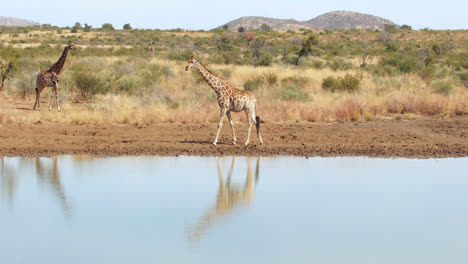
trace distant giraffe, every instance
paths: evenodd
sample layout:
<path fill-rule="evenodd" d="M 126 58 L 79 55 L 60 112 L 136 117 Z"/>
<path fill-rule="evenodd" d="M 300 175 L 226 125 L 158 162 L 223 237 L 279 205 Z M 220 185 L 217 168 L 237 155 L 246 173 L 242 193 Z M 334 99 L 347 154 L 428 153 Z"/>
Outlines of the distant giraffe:
<path fill-rule="evenodd" d="M 42 90 L 46 87 L 52 87 L 54 92 L 57 106 L 57 110 L 59 111 L 61 110 L 59 105 L 58 98 L 58 94 L 57 90 L 61 77 L 60 75 L 66 60 L 69 50 L 74 50 L 76 49 L 73 43 L 70 41 L 64 50 L 61 56 L 57 62 L 47 71 L 41 71 L 38 75 L 36 81 L 36 100 L 34 105 L 33 110 L 36 110 L 36 104 L 40 111 L 40 94 Z M 52 110 L 52 94 L 49 103 L 49 110 Z"/>
<path fill-rule="evenodd" d="M 232 131 L 233 137 L 233 144 L 236 144 L 236 137 L 234 129 L 234 123 L 231 117 L 231 111 L 236 112 L 245 111 L 247 116 L 248 128 L 248 132 L 247 139 L 245 143 L 246 147 L 249 143 L 251 128 L 251 122 L 255 123 L 260 144 L 263 144 L 262 138 L 260 132 L 260 119 L 257 112 L 257 106 L 255 97 L 248 91 L 238 89 L 234 87 L 230 81 L 216 76 L 211 72 L 199 61 L 192 56 L 185 69 L 187 71 L 194 67 L 208 84 L 216 93 L 218 97 L 217 100 L 221 109 L 220 113 L 220 117 L 218 125 L 218 130 L 213 145 L 217 144 L 219 134 L 223 124 L 223 120 L 225 115 L 228 117 Z"/>

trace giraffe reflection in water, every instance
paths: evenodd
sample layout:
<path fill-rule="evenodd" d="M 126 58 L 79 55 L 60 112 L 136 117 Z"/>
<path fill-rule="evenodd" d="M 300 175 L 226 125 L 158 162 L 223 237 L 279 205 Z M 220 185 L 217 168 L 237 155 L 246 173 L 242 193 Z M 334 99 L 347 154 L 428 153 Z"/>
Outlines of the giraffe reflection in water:
<path fill-rule="evenodd" d="M 44 185 L 50 189 L 55 197 L 59 198 L 62 207 L 67 216 L 70 214 L 70 208 L 62 182 L 58 166 L 58 158 L 56 157 L 51 158 L 52 164 L 45 164 L 38 156 L 34 160 L 30 159 L 20 159 L 19 167 L 12 166 L 5 162 L 4 157 L 1 158 L 1 171 L 0 175 L 1 179 L 2 193 L 6 193 L 9 205 L 12 206 L 17 185 L 20 180 L 22 169 L 23 168 L 34 166 L 39 184 Z"/>
<path fill-rule="evenodd" d="M 231 184 L 231 181 L 235 163 L 235 157 L 233 157 L 230 169 L 225 183 L 224 180 L 223 175 L 218 158 L 216 158 L 219 183 L 218 196 L 217 194 L 216 204 L 201 217 L 196 225 L 186 227 L 186 233 L 188 240 L 192 242 L 199 241 L 203 235 L 207 232 L 208 229 L 231 214 L 234 209 L 239 207 L 248 205 L 252 202 L 254 197 L 256 184 L 258 183 L 259 177 L 260 163 L 261 157 L 257 158 L 255 173 L 253 177 L 249 158 L 247 158 L 247 174 L 245 183 L 241 186 Z"/>

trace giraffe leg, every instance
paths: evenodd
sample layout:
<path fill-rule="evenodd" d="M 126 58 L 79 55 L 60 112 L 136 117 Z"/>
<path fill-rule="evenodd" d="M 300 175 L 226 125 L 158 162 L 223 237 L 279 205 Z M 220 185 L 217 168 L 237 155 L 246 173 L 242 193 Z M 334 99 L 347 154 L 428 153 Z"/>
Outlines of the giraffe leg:
<path fill-rule="evenodd" d="M 52 109 L 52 103 L 53 91 L 50 93 L 49 100 L 49 111 L 53 110 Z M 55 89 L 55 87 L 53 87 L 52 90 L 56 90 Z"/>
<path fill-rule="evenodd" d="M 36 88 L 36 101 L 34 106 L 33 109 L 36 110 L 36 106 L 37 106 L 37 110 L 41 111 L 40 110 L 40 94 L 42 90 L 42 87 L 38 86 Z"/>
<path fill-rule="evenodd" d="M 236 137 L 234 127 L 234 123 L 231 116 L 231 112 L 229 111 L 227 111 L 226 114 L 228 118 L 231 128 L 233 136 L 233 145 L 237 144 L 236 143 Z"/>
<path fill-rule="evenodd" d="M 59 105 L 58 96 L 58 84 L 57 82 L 54 88 L 55 94 L 55 96 L 57 107 L 58 112 L 62 111 L 61 110 Z"/>
<path fill-rule="evenodd" d="M 33 107 L 33 110 L 36 110 L 36 106 L 38 102 L 39 92 L 38 93 L 38 88 L 36 85 L 36 96 L 35 103 Z"/>
<path fill-rule="evenodd" d="M 247 119 L 248 125 L 248 132 L 247 139 L 245 143 L 245 146 L 248 146 L 250 137 L 251 130 L 252 124 L 251 115 L 249 110 L 246 110 Z"/>
<path fill-rule="evenodd" d="M 213 145 L 216 145 L 217 143 L 219 134 L 221 130 L 223 124 L 223 120 L 225 115 L 227 111 L 227 109 L 221 109 L 220 118 L 218 125 L 218 129 L 215 140 L 214 139 Z"/>
<path fill-rule="evenodd" d="M 256 125 L 257 133 L 258 139 L 259 137 L 260 144 L 263 144 L 263 142 L 260 131 L 260 118 L 259 116 L 255 116 L 254 112 L 252 115 L 252 119 L 255 125 Z"/>

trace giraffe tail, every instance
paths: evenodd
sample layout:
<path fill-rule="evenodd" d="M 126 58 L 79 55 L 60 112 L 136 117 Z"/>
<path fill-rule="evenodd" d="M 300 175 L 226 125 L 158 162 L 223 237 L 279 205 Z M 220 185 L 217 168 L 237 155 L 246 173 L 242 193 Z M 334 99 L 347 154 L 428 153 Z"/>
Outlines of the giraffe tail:
<path fill-rule="evenodd" d="M 255 118 L 256 124 L 257 133 L 259 136 L 260 132 L 260 118 L 258 114 L 258 111 L 257 104 L 255 104 L 255 113 L 257 114 Z"/>

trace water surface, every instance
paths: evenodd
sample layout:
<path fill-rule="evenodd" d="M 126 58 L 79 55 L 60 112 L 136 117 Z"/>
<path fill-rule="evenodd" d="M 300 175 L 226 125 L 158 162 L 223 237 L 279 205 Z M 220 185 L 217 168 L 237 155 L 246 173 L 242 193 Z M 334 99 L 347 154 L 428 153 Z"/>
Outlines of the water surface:
<path fill-rule="evenodd" d="M 53 158 L 2 158 L 0 171 L 0 263 L 294 263 L 468 263 L 468 158 L 454 159 L 435 159 L 305 158 L 282 157 L 278 158 L 141 157 L 97 158 L 82 156 L 65 156 Z"/>

